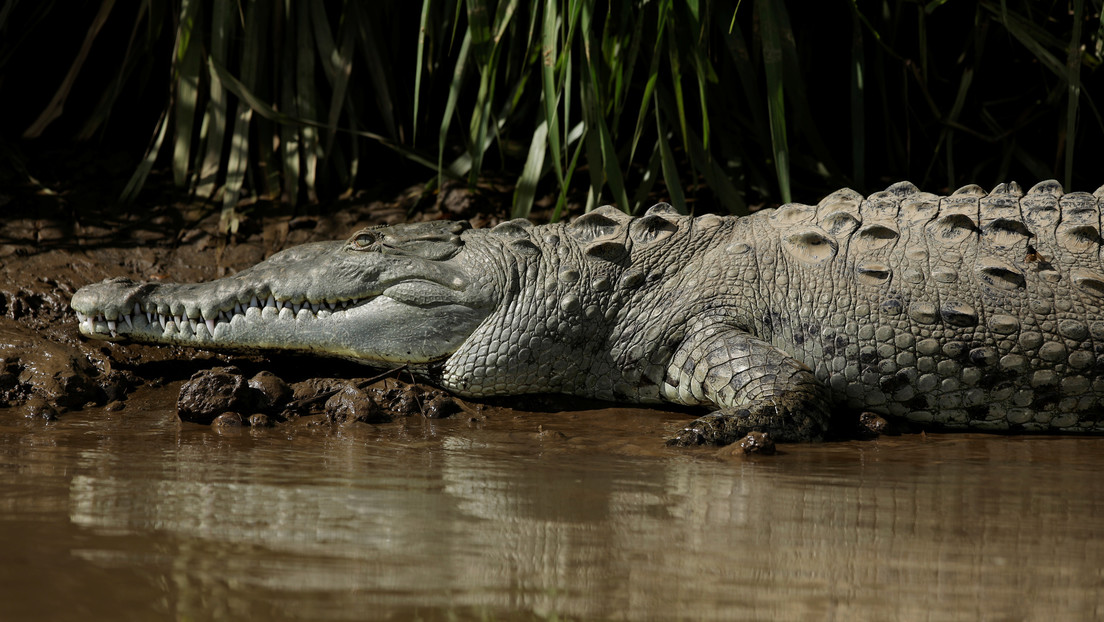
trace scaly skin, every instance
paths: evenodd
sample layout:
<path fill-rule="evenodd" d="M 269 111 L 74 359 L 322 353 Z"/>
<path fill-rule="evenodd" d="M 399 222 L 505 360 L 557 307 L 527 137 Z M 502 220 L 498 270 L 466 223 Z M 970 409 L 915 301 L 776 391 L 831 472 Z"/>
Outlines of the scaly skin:
<path fill-rule="evenodd" d="M 1104 382 L 1104 281 L 1100 229 L 1104 192 L 1063 194 L 1056 182 L 1042 182 L 1024 194 L 1016 184 L 1000 185 L 990 194 L 973 185 L 941 198 L 903 182 L 865 198 L 850 190 L 837 191 L 815 206 L 792 204 L 746 217 L 685 217 L 663 203 L 636 220 L 612 208 L 601 208 L 570 223 L 539 226 L 515 220 L 487 230 L 472 230 L 464 223 L 425 223 L 361 230 L 347 241 L 294 247 L 234 276 L 200 285 L 153 285 L 114 279 L 83 288 L 72 297 L 82 333 L 90 337 L 235 348 L 278 348 L 314 351 L 380 365 L 407 364 L 444 388 L 466 396 L 560 392 L 616 401 L 700 405 L 712 410 L 669 441 L 675 444 L 725 444 L 757 429 L 782 440 L 810 440 L 823 435 L 830 407 L 861 409 L 947 427 L 992 430 L 1100 432 Z"/>

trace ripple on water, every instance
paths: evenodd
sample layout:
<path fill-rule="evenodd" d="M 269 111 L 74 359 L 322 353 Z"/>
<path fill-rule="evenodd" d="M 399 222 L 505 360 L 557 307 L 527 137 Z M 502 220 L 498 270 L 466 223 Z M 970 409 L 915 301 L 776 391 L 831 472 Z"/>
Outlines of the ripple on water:
<path fill-rule="evenodd" d="M 274 429 L 223 436 L 206 427 L 176 424 L 170 411 L 129 407 L 120 413 L 79 411 L 47 425 L 0 413 L 0 527 L 6 535 L 0 583 L 21 599 L 0 599 L 0 618 L 24 610 L 47 617 L 78 611 L 109 611 L 111 602 L 140 601 L 156 613 L 239 619 L 344 619 L 371 611 L 382 617 L 417 613 L 427 619 L 489 612 L 495 619 L 530 613 L 576 618 L 938 619 L 1092 617 L 1104 608 L 1099 560 L 1104 558 L 1104 500 L 1095 476 L 1104 468 L 1103 438 L 913 435 L 864 442 L 785 446 L 782 455 L 737 461 L 719 459 L 717 451 L 665 449 L 660 439 L 686 421 L 686 415 L 640 410 L 532 413 L 487 408 L 479 417 L 426 420 L 415 417 L 380 426 Z M 105 570 L 128 578 L 119 584 L 102 581 Z M 63 602 L 51 592 L 58 584 L 70 586 Z"/>

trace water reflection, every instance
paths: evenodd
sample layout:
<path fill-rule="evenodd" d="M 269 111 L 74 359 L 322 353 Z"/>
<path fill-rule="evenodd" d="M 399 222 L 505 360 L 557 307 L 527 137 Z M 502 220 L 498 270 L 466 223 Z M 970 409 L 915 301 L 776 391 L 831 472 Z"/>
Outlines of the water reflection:
<path fill-rule="evenodd" d="M 535 420 L 502 417 L 479 429 L 461 421 L 339 432 L 316 430 L 223 437 L 149 413 L 123 422 L 63 421 L 48 430 L 0 428 L 0 529 L 9 535 L 0 579 L 18 602 L 52 612 L 47 594 L 59 577 L 73 586 L 68 597 L 92 613 L 123 590 L 100 585 L 103 572 L 141 574 L 125 592 L 155 612 L 173 617 L 354 619 L 415 615 L 428 619 L 490 615 L 496 618 L 555 616 L 590 619 L 977 619 L 1098 618 L 1104 615 L 1104 545 L 1099 475 L 1104 465 L 1103 439 L 945 436 L 791 448 L 785 456 L 741 462 L 721 461 L 705 452 L 595 450 L 589 443 L 614 427 L 631 436 L 622 447 L 653 443 L 670 420 L 592 412 L 587 418 L 535 415 Z M 558 428 L 566 440 L 533 433 L 537 424 Z M 48 567 L 53 583 L 35 574 Z"/>

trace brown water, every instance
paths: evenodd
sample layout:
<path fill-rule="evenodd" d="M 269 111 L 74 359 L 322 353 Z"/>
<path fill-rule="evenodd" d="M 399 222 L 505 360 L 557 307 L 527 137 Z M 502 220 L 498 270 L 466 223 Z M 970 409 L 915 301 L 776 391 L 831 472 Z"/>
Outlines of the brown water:
<path fill-rule="evenodd" d="M 334 429 L 306 426 L 225 434 L 177 422 L 172 411 L 134 398 L 123 412 L 86 410 L 46 425 L 0 410 L 0 620 L 503 619 L 1080 620 L 1104 618 L 1104 438 L 913 435 L 874 441 L 785 447 L 783 455 L 725 460 L 715 451 L 667 450 L 659 440 L 686 419 L 684 415 L 634 409 L 535 415 L 493 410 L 485 421 L 411 419 L 393 424 Z"/>

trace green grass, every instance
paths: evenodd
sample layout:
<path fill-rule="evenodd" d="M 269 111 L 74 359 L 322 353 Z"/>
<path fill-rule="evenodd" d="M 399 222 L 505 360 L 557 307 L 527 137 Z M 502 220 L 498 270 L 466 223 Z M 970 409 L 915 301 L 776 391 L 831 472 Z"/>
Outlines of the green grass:
<path fill-rule="evenodd" d="M 1068 185 L 1101 183 L 1099 149 L 1104 133 L 1099 103 L 1104 25 L 1100 0 L 1043 3 L 1021 0 L 786 3 L 763 0 L 654 0 L 650 2 L 435 0 L 409 3 L 181 0 L 166 15 L 163 3 L 146 1 L 123 6 L 104 0 L 66 74 L 6 87 L 43 104 L 40 116 L 21 130 L 28 140 L 44 134 L 61 114 L 86 118 L 77 138 L 102 138 L 126 126 L 107 122 L 120 96 L 140 76 L 165 88 L 163 113 L 145 133 L 152 138 L 121 198 L 133 203 L 154 166 L 169 166 L 175 184 L 199 198 L 222 206 L 222 228 L 235 232 L 242 202 L 260 197 L 296 204 L 333 199 L 403 166 L 423 171 L 428 191 L 452 177 L 473 186 L 487 175 L 514 181 L 512 215 L 526 218 L 539 198 L 550 198 L 555 219 L 573 202 L 590 209 L 609 202 L 633 214 L 662 197 L 685 209 L 709 208 L 745 212 L 749 204 L 815 199 L 818 193 L 844 184 L 867 192 L 904 177 L 935 191 L 970 182 L 993 184 L 1013 176 L 1029 181 L 1055 176 Z M 66 16 L 66 3 L 33 3 L 8 1 L 0 12 L 0 72 L 14 68 L 31 32 L 44 32 Z M 122 59 L 97 54 L 97 35 L 105 23 L 132 33 Z M 89 70 L 104 78 L 101 97 L 68 101 L 75 77 Z"/>

